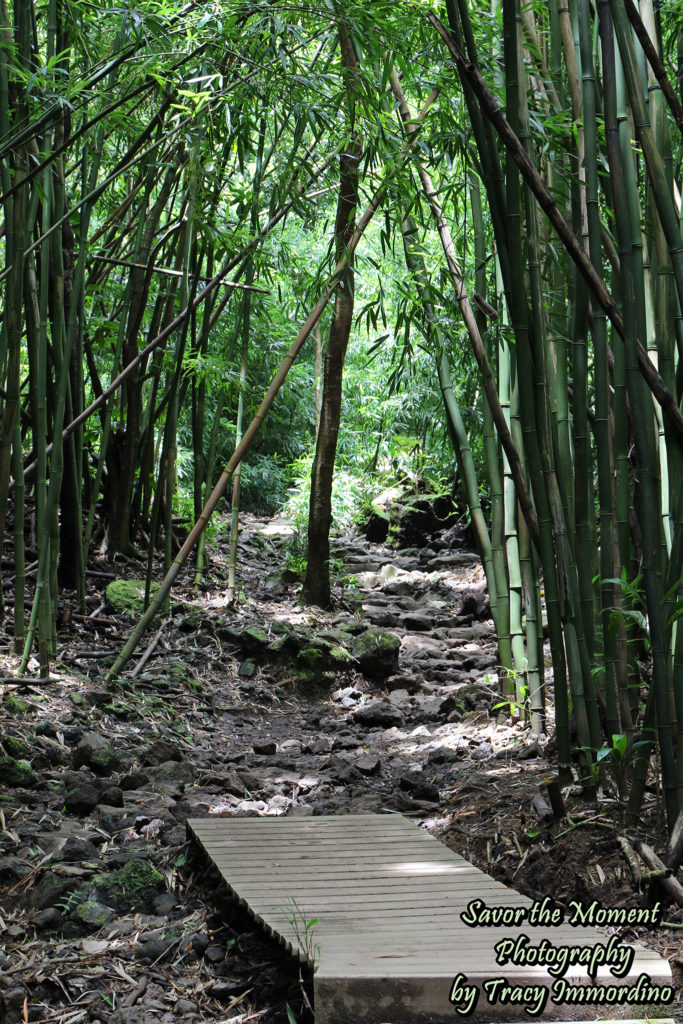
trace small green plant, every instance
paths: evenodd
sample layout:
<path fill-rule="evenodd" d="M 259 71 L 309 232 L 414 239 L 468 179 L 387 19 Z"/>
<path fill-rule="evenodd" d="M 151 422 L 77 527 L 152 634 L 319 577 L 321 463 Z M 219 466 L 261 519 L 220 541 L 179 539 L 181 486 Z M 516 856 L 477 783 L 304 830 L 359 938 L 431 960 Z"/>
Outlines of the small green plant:
<path fill-rule="evenodd" d="M 320 945 L 314 942 L 314 928 L 320 923 L 318 918 L 307 919 L 305 913 L 299 906 L 294 898 L 290 897 L 289 906 L 284 909 L 288 916 L 288 921 L 294 932 L 298 943 L 310 964 L 314 966 L 320 955 Z"/>
<path fill-rule="evenodd" d="M 298 1019 L 291 1008 L 289 1003 L 285 1003 L 285 1007 L 287 1014 L 288 1024 L 298 1024 Z"/>

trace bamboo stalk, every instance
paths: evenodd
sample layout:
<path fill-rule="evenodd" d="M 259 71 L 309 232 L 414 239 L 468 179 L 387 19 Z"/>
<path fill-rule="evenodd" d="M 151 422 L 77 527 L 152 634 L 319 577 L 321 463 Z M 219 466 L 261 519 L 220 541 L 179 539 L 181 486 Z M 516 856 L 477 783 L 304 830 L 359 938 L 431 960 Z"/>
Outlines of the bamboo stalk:
<path fill-rule="evenodd" d="M 428 18 L 446 44 L 459 70 L 471 87 L 479 102 L 482 110 L 495 128 L 550 222 L 556 230 L 564 245 L 600 305 L 623 340 L 625 332 L 624 320 L 616 302 L 568 225 L 556 203 L 522 145 L 503 115 L 495 98 L 475 65 L 467 59 L 460 48 L 435 15 L 429 13 Z M 637 347 L 638 364 L 645 381 L 674 427 L 679 438 L 683 439 L 683 418 L 673 397 L 659 375 L 642 345 L 638 340 Z"/>

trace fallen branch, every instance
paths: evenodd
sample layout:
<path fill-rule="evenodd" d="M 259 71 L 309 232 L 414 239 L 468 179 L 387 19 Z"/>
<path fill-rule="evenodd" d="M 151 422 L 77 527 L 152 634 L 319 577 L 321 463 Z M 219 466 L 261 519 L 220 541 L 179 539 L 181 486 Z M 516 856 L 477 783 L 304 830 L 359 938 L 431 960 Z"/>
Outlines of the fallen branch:
<path fill-rule="evenodd" d="M 658 879 L 658 882 L 667 893 L 679 906 L 683 907 L 683 887 L 678 881 L 674 875 L 671 868 L 667 867 L 650 846 L 641 840 L 636 840 L 633 844 L 634 848 L 642 860 L 653 870 L 666 872 L 665 876 Z"/>

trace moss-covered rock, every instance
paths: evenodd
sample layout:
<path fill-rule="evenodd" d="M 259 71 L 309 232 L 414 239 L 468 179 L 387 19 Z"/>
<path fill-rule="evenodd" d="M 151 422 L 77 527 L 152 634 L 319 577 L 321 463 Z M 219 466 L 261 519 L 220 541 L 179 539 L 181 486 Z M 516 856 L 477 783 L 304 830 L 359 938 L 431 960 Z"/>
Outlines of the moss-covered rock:
<path fill-rule="evenodd" d="M 363 673 L 372 679 L 383 679 L 397 672 L 400 644 L 400 638 L 392 633 L 377 629 L 368 629 L 353 639 L 352 654 L 358 662 Z"/>
<path fill-rule="evenodd" d="M 5 710 L 10 713 L 19 715 L 24 714 L 28 711 L 28 704 L 24 701 L 10 694 L 6 694 L 3 698 L 3 705 Z"/>
<path fill-rule="evenodd" d="M 76 906 L 71 916 L 89 931 L 96 931 L 111 921 L 113 917 L 113 911 L 109 908 L 99 903 L 94 899 L 90 899 L 85 902 Z"/>
<path fill-rule="evenodd" d="M 5 735 L 0 737 L 6 754 L 15 759 L 26 759 L 29 752 L 27 746 L 14 736 Z"/>
<path fill-rule="evenodd" d="M 37 784 L 38 777 L 31 767 L 26 761 L 10 757 L 0 757 L 0 779 L 2 779 L 5 785 L 16 788 L 30 788 Z"/>
<path fill-rule="evenodd" d="M 144 609 L 145 579 L 123 579 L 113 581 L 107 586 L 105 594 L 107 606 L 110 611 L 117 614 L 131 614 L 137 616 L 142 615 Z M 151 594 L 155 594 L 159 587 L 158 583 L 151 583 Z"/>
<path fill-rule="evenodd" d="M 97 733 L 87 733 L 80 741 L 72 753 L 72 763 L 74 768 L 79 768 L 84 765 L 90 768 L 99 775 L 107 776 L 120 769 L 123 765 L 121 758 L 114 750 L 103 736 Z"/>
<path fill-rule="evenodd" d="M 99 879 L 98 889 L 104 894 L 107 904 L 118 910 L 138 912 L 151 911 L 154 897 L 165 888 L 164 876 L 147 860 L 131 860 L 120 870 Z"/>

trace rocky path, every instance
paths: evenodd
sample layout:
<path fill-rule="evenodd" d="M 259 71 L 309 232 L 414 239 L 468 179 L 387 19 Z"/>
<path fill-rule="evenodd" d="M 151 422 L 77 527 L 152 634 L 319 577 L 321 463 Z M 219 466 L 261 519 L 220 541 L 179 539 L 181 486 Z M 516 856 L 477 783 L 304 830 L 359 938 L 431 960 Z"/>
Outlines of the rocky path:
<path fill-rule="evenodd" d="M 611 893 L 631 894 L 614 835 L 583 827 L 571 872 L 562 879 L 552 861 L 542 872 L 557 827 L 535 816 L 533 800 L 548 766 L 543 749 L 501 706 L 496 690 L 496 650 L 479 565 L 454 532 L 434 538 L 429 547 L 400 552 L 352 538 L 337 542 L 335 555 L 343 561 L 335 613 L 318 613 L 297 604 L 298 586 L 284 568 L 287 523 L 246 520 L 240 545 L 244 598 L 237 612 L 226 607 L 220 550 L 215 557 L 212 588 L 200 598 L 188 587 L 144 668 L 113 695 L 98 684 L 131 619 L 101 609 L 105 578 L 95 577 L 89 606 L 98 614 L 63 637 L 62 664 L 50 688 L 3 688 L 1 769 L 6 785 L 0 801 L 0 1021 L 78 1022 L 301 1021 L 311 1019 L 297 967 L 253 931 L 187 847 L 184 822 L 201 814 L 322 814 L 388 810 L 410 815 L 484 868 L 530 892 L 582 895 L 598 885 L 605 899 L 605 874 L 614 865 Z M 575 806 L 576 823 L 596 819 L 596 809 Z"/>

